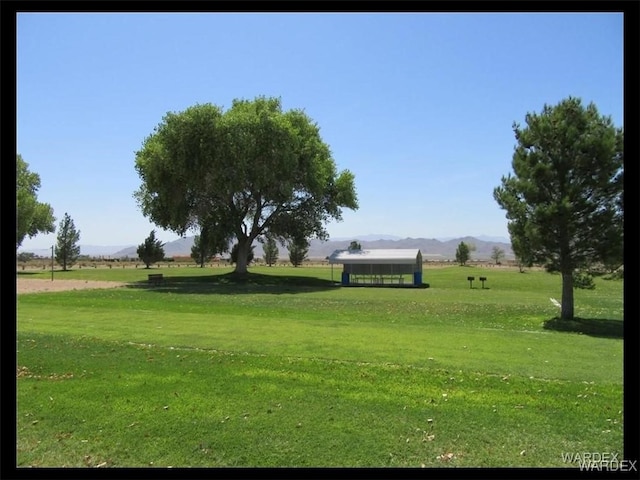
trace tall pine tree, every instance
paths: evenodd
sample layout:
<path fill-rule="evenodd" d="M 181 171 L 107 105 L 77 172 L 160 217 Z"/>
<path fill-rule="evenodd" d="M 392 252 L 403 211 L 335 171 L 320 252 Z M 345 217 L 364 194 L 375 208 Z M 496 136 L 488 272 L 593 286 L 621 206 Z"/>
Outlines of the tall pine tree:
<path fill-rule="evenodd" d="M 265 242 L 263 249 L 263 257 L 265 262 L 269 267 L 276 263 L 279 255 L 279 250 L 277 246 L 276 240 L 272 237 L 268 236 Z"/>
<path fill-rule="evenodd" d="M 159 240 L 155 238 L 155 230 L 152 230 L 149 236 L 145 239 L 144 243 L 139 245 L 137 249 L 137 254 L 141 261 L 144 262 L 147 269 L 153 264 L 163 259 L 165 254 L 164 252 L 163 243 Z"/>
<path fill-rule="evenodd" d="M 72 266 L 76 263 L 80 253 L 80 247 L 78 244 L 80 237 L 80 231 L 77 231 L 73 221 L 69 215 L 65 212 L 64 216 L 59 225 L 57 237 L 57 243 L 55 255 L 55 259 L 58 264 L 62 266 L 63 271 L 67 271 Z"/>
<path fill-rule="evenodd" d="M 501 185 L 494 189 L 494 198 L 505 211 L 515 254 L 524 261 L 544 265 L 548 271 L 561 273 L 562 278 L 561 319 L 570 320 L 574 318 L 574 288 L 575 279 L 581 276 L 584 270 L 598 264 L 608 266 L 621 265 L 623 260 L 623 138 L 623 130 L 614 126 L 610 117 L 600 115 L 593 102 L 585 107 L 579 98 L 570 97 L 553 106 L 545 105 L 541 113 L 527 113 L 525 128 L 517 124 L 513 126 L 517 143 L 512 160 L 513 173 L 502 177 Z"/>
<path fill-rule="evenodd" d="M 304 239 L 295 239 L 297 240 L 290 241 L 288 249 L 289 251 L 289 257 L 290 261 L 294 267 L 300 266 L 307 257 L 309 246 L 308 240 Z"/>

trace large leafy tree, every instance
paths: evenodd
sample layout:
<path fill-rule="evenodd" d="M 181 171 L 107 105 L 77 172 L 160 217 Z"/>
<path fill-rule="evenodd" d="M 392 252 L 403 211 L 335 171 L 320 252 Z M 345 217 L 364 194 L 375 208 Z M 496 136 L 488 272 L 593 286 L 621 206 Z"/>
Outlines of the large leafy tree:
<path fill-rule="evenodd" d="M 548 271 L 559 272 L 562 277 L 561 319 L 574 319 L 574 276 L 597 263 L 608 265 L 622 262 L 623 228 L 623 130 L 614 126 L 610 117 L 600 115 L 593 102 L 585 107 L 579 98 L 570 97 L 553 106 L 545 105 L 541 113 L 527 113 L 525 128 L 517 124 L 513 126 L 517 142 L 512 161 L 513 174 L 502 177 L 501 185 L 494 189 L 494 198 L 505 211 L 515 255 L 526 262 L 544 265 Z"/>
<path fill-rule="evenodd" d="M 148 270 L 151 265 L 164 259 L 165 253 L 163 243 L 155 237 L 155 230 L 152 230 L 144 242 L 137 247 L 137 254 L 140 259 L 145 265 Z"/>
<path fill-rule="evenodd" d="M 41 185 L 39 174 L 30 171 L 28 163 L 23 160 L 22 156 L 18 154 L 16 157 L 16 201 L 17 205 L 16 216 L 17 225 L 16 238 L 16 249 L 20 247 L 25 237 L 31 238 L 35 236 L 39 233 L 53 233 L 55 230 L 55 219 L 52 208 L 49 204 L 38 202 L 37 193 Z"/>
<path fill-rule="evenodd" d="M 57 242 L 55 254 L 55 259 L 58 264 L 62 266 L 64 272 L 67 270 L 76 263 L 80 253 L 80 247 L 78 244 L 80 237 L 80 231 L 76 230 L 74 223 L 68 213 L 65 214 L 59 225 L 57 237 Z"/>
<path fill-rule="evenodd" d="M 343 208 L 358 209 L 353 175 L 348 169 L 338 173 L 329 148 L 322 140 L 318 126 L 301 110 L 282 111 L 280 99 L 260 97 L 253 100 L 235 100 L 226 112 L 212 104 L 196 105 L 178 113 L 167 113 L 136 154 L 135 167 L 142 181 L 140 188 L 134 194 L 145 216 L 161 227 L 183 235 L 187 230 L 200 228 L 205 222 L 213 222 L 225 233 L 236 238 L 239 253 L 235 272 L 247 273 L 246 258 L 255 239 L 268 234 L 282 241 L 314 237 L 324 239 L 328 236 L 323 224 L 332 219 L 341 221 Z"/>

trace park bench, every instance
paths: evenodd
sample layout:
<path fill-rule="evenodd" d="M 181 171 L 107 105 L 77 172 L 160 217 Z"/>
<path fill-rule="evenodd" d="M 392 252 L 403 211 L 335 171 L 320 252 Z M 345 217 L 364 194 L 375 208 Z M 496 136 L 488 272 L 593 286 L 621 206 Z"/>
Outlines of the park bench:
<path fill-rule="evenodd" d="M 148 282 L 151 284 L 161 284 L 163 281 L 163 274 L 149 274 L 148 277 Z"/>

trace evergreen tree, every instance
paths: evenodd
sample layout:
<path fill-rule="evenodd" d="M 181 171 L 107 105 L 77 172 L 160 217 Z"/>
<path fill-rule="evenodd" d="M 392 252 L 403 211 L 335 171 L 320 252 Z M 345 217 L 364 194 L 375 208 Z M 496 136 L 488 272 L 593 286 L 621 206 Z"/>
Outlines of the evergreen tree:
<path fill-rule="evenodd" d="M 194 243 L 191 249 L 191 257 L 197 265 L 198 264 L 202 269 L 207 261 L 208 262 L 213 258 L 214 254 L 209 251 L 206 246 L 206 241 L 203 240 L 202 235 L 196 235 L 194 238 Z"/>
<path fill-rule="evenodd" d="M 64 272 L 66 270 L 75 264 L 80 254 L 80 247 L 78 244 L 80 237 L 80 231 L 75 230 L 75 224 L 67 212 L 64 216 L 59 225 L 57 239 L 57 244 L 55 254 L 55 259 L 58 264 L 62 266 Z"/>
<path fill-rule="evenodd" d="M 455 257 L 456 261 L 463 267 L 469 259 L 470 253 L 470 249 L 468 245 L 464 242 L 460 242 L 456 250 Z"/>
<path fill-rule="evenodd" d="M 288 248 L 290 261 L 294 267 L 300 266 L 307 257 L 309 246 L 309 242 L 305 239 L 297 239 L 289 242 Z"/>
<path fill-rule="evenodd" d="M 149 236 L 145 239 L 144 243 L 140 244 L 137 249 L 137 254 L 141 261 L 145 264 L 147 269 L 150 268 L 150 265 L 162 260 L 165 255 L 163 245 L 163 243 L 155 238 L 155 230 L 152 230 Z"/>
<path fill-rule="evenodd" d="M 264 253 L 263 257 L 267 265 L 271 266 L 276 263 L 279 255 L 279 251 L 277 246 L 276 241 L 272 236 L 268 236 L 264 245 L 263 249 Z"/>
<path fill-rule="evenodd" d="M 514 132 L 517 143 L 512 159 L 513 175 L 503 176 L 501 186 L 494 188 L 494 198 L 506 212 L 514 253 L 525 261 L 543 265 L 549 272 L 560 272 L 562 279 L 561 320 L 574 319 L 574 287 L 591 288 L 583 273 L 594 265 L 621 265 L 623 260 L 623 216 L 624 133 L 622 128 L 616 128 L 610 117 L 601 116 L 593 103 L 584 107 L 579 99 L 570 97 L 555 106 L 545 105 L 541 113 L 528 113 L 525 118 L 527 125 L 523 127 L 514 123 Z"/>
<path fill-rule="evenodd" d="M 191 249 L 191 257 L 202 269 L 205 263 L 210 261 L 216 254 L 223 253 L 228 250 L 229 239 L 227 237 L 220 235 L 221 230 L 218 229 L 214 226 L 206 226 L 201 228 L 201 234 L 194 237 L 194 243 Z"/>
<path fill-rule="evenodd" d="M 518 234 L 511 233 L 511 244 L 520 273 L 524 273 L 524 267 L 533 267 L 533 257 L 531 253 L 532 250 L 527 236 L 524 233 Z M 510 228 L 510 232 L 515 232 L 525 224 L 520 224 L 512 223 L 509 228 Z"/>

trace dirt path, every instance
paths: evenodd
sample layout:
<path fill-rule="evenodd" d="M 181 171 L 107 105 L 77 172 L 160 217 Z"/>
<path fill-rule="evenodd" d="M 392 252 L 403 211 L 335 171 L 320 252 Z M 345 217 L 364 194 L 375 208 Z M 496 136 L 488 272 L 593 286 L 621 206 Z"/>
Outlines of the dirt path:
<path fill-rule="evenodd" d="M 53 281 L 41 279 L 27 279 L 17 277 L 17 294 L 22 294 L 48 292 L 71 290 L 108 288 L 122 287 L 127 284 L 123 282 L 101 281 L 69 280 L 62 280 L 54 279 Z"/>

